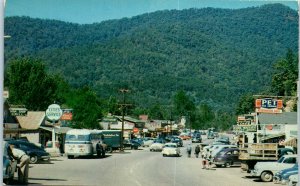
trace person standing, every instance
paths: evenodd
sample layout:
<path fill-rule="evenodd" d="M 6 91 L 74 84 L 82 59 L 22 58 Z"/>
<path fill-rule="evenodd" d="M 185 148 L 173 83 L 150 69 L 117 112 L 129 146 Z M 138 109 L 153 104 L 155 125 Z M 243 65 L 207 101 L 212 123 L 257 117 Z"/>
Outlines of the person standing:
<path fill-rule="evenodd" d="M 199 156 L 200 150 L 200 146 L 198 144 L 195 148 L 195 155 L 197 159 Z"/>
<path fill-rule="evenodd" d="M 15 148 L 15 146 L 11 144 L 10 144 L 8 149 L 9 153 L 10 156 L 14 159 L 19 162 L 18 177 L 18 181 L 22 184 L 27 184 L 28 182 L 29 163 L 29 156 L 22 150 Z"/>
<path fill-rule="evenodd" d="M 188 156 L 190 159 L 191 156 L 192 148 L 191 144 L 188 144 L 187 149 Z"/>

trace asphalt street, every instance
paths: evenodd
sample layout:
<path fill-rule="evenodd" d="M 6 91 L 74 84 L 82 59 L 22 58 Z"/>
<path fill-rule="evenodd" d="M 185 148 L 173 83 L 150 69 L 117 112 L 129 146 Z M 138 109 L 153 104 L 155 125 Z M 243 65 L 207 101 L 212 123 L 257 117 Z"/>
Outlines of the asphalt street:
<path fill-rule="evenodd" d="M 222 168 L 214 168 L 211 170 L 203 170 L 201 164 L 201 159 L 194 156 L 188 159 L 185 149 L 186 145 L 190 141 L 184 141 L 185 147 L 181 148 L 182 157 L 163 157 L 161 152 L 150 152 L 149 148 L 142 148 L 138 150 L 127 150 L 123 153 L 114 152 L 101 159 L 96 158 L 82 158 L 68 159 L 65 157 L 52 158 L 51 163 L 31 164 L 29 175 L 29 185 L 92 185 L 115 186 L 186 186 L 214 186 L 218 185 L 227 186 L 248 186 L 264 186 L 275 185 L 272 183 L 266 183 L 262 182 L 257 179 L 249 177 L 247 173 L 242 173 L 240 167 Z"/>

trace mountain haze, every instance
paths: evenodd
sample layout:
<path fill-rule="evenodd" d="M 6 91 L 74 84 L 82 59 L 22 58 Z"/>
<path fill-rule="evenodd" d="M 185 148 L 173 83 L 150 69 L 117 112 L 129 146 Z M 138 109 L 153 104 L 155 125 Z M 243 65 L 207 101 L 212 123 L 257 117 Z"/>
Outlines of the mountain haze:
<path fill-rule="evenodd" d="M 5 59 L 8 63 L 11 59 L 22 56 L 31 56 L 42 58 L 47 65 L 49 72 L 60 73 L 74 87 L 89 85 L 103 98 L 119 94 L 118 89 L 127 86 L 131 91 L 131 101 L 139 107 L 148 107 L 154 103 L 171 104 L 170 98 L 177 90 L 183 90 L 193 97 L 196 103 L 207 102 L 217 109 L 233 110 L 240 95 L 247 93 L 257 94 L 270 88 L 272 72 L 272 65 L 277 60 L 284 57 L 288 48 L 297 51 L 298 37 L 298 16 L 296 11 L 280 4 L 273 4 L 259 7 L 247 8 L 234 10 L 213 8 L 159 11 L 134 17 L 83 25 L 51 20 L 34 19 L 27 17 L 11 17 L 5 18 L 5 35 L 11 35 L 11 39 L 5 40 Z"/>

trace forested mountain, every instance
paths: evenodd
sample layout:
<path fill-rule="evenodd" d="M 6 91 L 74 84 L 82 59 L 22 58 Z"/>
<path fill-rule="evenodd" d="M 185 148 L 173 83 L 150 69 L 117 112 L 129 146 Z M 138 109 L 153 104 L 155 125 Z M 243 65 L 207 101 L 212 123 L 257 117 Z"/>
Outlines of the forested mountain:
<path fill-rule="evenodd" d="M 279 4 L 273 4 L 236 10 L 208 8 L 201 9 L 173 10 L 158 11 L 133 17 L 86 25 L 82 25 L 52 20 L 33 19 L 28 17 L 11 17 L 5 18 L 5 35 L 11 35 L 10 39 L 5 40 L 5 58 L 8 62 L 14 58 L 21 56 L 32 56 L 40 58 L 45 62 L 49 72 L 60 73 L 74 87 L 89 85 L 103 98 L 119 94 L 118 89 L 126 86 L 131 90 L 130 99 L 135 105 L 144 108 L 157 103 L 164 105 L 169 104 L 171 96 L 178 90 L 183 90 L 193 97 L 196 103 L 206 102 L 215 108 L 233 110 L 241 94 L 249 93 L 256 94 L 270 89 L 273 64 L 286 53 L 288 48 L 297 51 L 298 37 L 298 16 L 296 11 Z"/>

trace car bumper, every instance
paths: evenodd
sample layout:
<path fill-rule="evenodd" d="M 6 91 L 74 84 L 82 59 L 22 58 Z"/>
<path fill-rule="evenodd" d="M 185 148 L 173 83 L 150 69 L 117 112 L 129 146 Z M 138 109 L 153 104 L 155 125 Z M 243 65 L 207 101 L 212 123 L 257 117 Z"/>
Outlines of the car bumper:
<path fill-rule="evenodd" d="M 277 176 L 274 176 L 273 178 L 273 182 L 277 184 L 281 182 L 281 178 Z"/>
<path fill-rule="evenodd" d="M 251 176 L 258 177 L 260 176 L 260 173 L 256 170 L 255 169 L 250 171 L 252 172 L 251 173 L 250 172 Z"/>
<path fill-rule="evenodd" d="M 225 161 L 214 161 L 213 164 L 218 165 L 224 165 L 225 163 Z"/>
<path fill-rule="evenodd" d="M 289 181 L 289 180 L 282 179 L 280 183 L 283 185 L 287 185 Z"/>
<path fill-rule="evenodd" d="M 41 156 L 40 159 L 45 160 L 49 160 L 50 159 L 50 155 L 46 155 L 48 156 Z"/>

